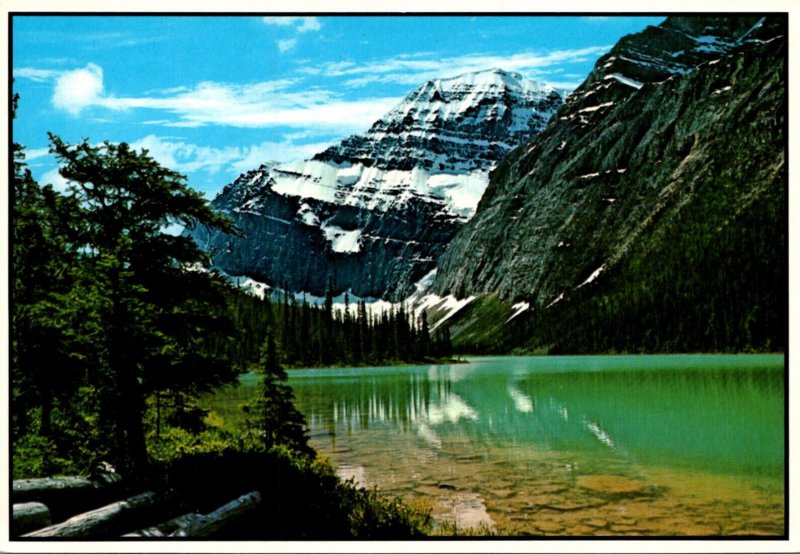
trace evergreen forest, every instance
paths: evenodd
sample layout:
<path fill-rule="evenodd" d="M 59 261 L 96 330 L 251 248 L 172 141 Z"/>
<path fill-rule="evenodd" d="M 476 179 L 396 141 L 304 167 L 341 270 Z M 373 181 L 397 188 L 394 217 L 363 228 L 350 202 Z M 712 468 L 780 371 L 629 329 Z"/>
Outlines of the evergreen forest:
<path fill-rule="evenodd" d="M 71 183 L 65 193 L 37 184 L 26 164 L 23 145 L 13 144 L 13 194 L 11 210 L 11 457 L 13 478 L 92 473 L 109 466 L 132 482 L 180 495 L 184 507 L 254 488 L 277 490 L 281 500 L 262 508 L 276 522 L 274 537 L 413 536 L 428 528 L 430 515 L 337 479 L 331 466 L 309 448 L 305 420 L 294 407 L 285 367 L 345 364 L 388 364 L 424 361 L 451 354 L 447 334 L 431 335 L 425 316 L 418 321 L 404 308 L 371 314 L 363 302 L 334 311 L 331 293 L 320 307 L 285 296 L 260 299 L 243 292 L 215 271 L 206 269 L 208 258 L 189 237 L 162 232 L 170 224 L 203 225 L 235 233 L 230 220 L 212 211 L 204 198 L 186 185 L 184 177 L 157 164 L 146 151 L 137 152 L 124 143 L 69 144 L 50 134 L 51 151 L 60 161 L 60 172 Z M 249 420 L 248 431 L 227 429 L 197 403 L 200 395 L 237 380 L 247 370 L 262 374 L 261 396 L 252 406 L 243 406 Z M 308 527 L 304 518 L 316 511 L 320 525 Z M 199 483 L 204 483 L 202 499 L 196 496 Z"/>

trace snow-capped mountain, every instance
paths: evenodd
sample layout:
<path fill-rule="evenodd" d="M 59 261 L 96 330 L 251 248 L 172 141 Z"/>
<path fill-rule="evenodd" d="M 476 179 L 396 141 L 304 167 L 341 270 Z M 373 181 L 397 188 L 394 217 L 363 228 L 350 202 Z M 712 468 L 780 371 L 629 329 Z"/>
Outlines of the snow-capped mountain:
<path fill-rule="evenodd" d="M 352 136 L 308 160 L 292 163 L 268 163 L 235 179 L 211 204 L 234 219 L 243 236 L 235 237 L 198 228 L 190 232 L 199 245 L 213 253 L 213 263 L 231 275 L 245 275 L 260 281 L 318 295 L 325 292 L 329 277 L 333 277 L 337 291 L 349 290 L 358 296 L 399 299 L 413 292 L 413 284 L 435 267 L 436 260 L 458 228 L 472 216 L 488 182 L 488 175 L 501 158 L 541 130 L 563 101 L 559 91 L 505 71 L 496 69 L 428 82 L 410 94 L 364 134 Z"/>
<path fill-rule="evenodd" d="M 466 74 L 455 78 L 430 81 L 410 94 L 364 135 L 353 136 L 317 155 L 313 159 L 336 164 L 346 164 L 352 168 L 350 174 L 369 168 L 395 182 L 398 171 L 417 171 L 409 182 L 416 190 L 444 198 L 453 212 L 463 217 L 471 216 L 487 182 L 489 170 L 512 149 L 540 131 L 561 103 L 562 97 L 556 89 L 523 78 L 520 74 L 495 70 Z M 373 173 L 366 172 L 362 181 L 375 181 Z"/>

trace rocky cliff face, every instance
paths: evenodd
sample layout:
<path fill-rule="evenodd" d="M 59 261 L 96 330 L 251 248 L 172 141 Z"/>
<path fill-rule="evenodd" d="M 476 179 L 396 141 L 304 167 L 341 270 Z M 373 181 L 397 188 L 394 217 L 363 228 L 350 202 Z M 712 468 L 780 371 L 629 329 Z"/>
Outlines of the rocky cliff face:
<path fill-rule="evenodd" d="M 461 298 L 492 292 L 507 303 L 524 300 L 531 310 L 549 308 L 606 278 L 636 246 L 656 236 L 664 226 L 679 228 L 681 217 L 695 218 L 697 210 L 707 209 L 709 221 L 723 229 L 764 195 L 780 198 L 785 194 L 785 153 L 784 149 L 786 20 L 769 17 L 706 18 L 676 17 L 624 39 L 599 60 L 589 77 L 565 102 L 542 133 L 507 157 L 497 168 L 473 218 L 458 233 L 443 256 L 432 291 Z M 703 239 L 712 250 L 714 239 Z"/>
<path fill-rule="evenodd" d="M 400 300 L 414 291 L 414 284 L 435 267 L 436 261 L 455 232 L 471 217 L 488 181 L 488 174 L 505 154 L 541 130 L 563 100 L 558 91 L 525 79 L 518 74 L 495 70 L 428 82 L 408 96 L 364 135 L 352 136 L 307 161 L 287 164 L 268 163 L 235 179 L 211 204 L 232 218 L 241 232 L 239 238 L 198 228 L 190 232 L 201 247 L 212 252 L 214 265 L 233 275 L 245 275 L 267 283 L 322 296 L 332 276 L 338 292 L 348 290 L 359 296 Z"/>

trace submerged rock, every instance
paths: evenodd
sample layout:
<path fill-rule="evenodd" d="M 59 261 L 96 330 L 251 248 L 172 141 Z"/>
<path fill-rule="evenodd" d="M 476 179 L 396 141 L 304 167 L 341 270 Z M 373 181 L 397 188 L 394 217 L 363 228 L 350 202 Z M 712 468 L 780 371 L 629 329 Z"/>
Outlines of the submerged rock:
<path fill-rule="evenodd" d="M 587 475 L 578 477 L 577 482 L 577 486 L 598 495 L 608 498 L 647 496 L 654 496 L 658 491 L 652 487 L 649 487 L 643 482 L 619 476 L 611 475 Z"/>

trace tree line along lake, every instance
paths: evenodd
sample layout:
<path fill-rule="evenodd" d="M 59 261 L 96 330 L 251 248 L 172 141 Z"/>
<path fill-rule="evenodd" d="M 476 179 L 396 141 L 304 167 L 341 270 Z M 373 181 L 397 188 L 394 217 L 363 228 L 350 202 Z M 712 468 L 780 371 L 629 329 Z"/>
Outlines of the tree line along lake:
<path fill-rule="evenodd" d="M 313 448 L 333 461 L 340 476 L 391 495 L 431 506 L 437 524 L 511 535 L 586 536 L 782 536 L 785 528 L 785 391 L 784 355 L 727 355 L 578 356 L 473 358 L 466 364 L 418 366 L 308 369 L 289 371 L 297 406 L 307 419 Z M 204 399 L 203 404 L 229 422 L 241 419 L 241 405 L 258 393 L 258 375 L 244 374 L 238 387 L 227 387 Z"/>

